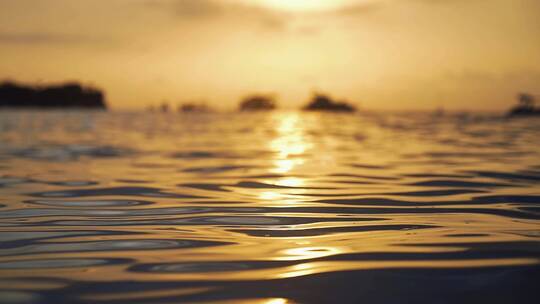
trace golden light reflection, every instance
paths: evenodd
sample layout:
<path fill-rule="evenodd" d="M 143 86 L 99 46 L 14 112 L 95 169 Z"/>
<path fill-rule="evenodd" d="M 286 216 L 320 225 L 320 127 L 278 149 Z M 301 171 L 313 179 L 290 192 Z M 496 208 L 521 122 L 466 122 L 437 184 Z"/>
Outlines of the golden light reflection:
<path fill-rule="evenodd" d="M 498 266 L 513 266 L 534 265 L 538 264 L 538 259 L 530 258 L 519 258 L 515 259 L 502 258 L 496 259 L 454 260 L 440 260 L 435 263 L 431 261 L 363 261 L 315 262 L 300 264 L 288 267 L 287 271 L 283 271 L 276 277 L 282 279 L 309 275 L 317 273 L 321 273 L 342 271 L 363 270 L 373 269 L 412 268 L 439 269 L 459 267 L 481 268 L 494 265 L 495 262 Z"/>
<path fill-rule="evenodd" d="M 238 299 L 221 301 L 210 302 L 206 302 L 204 303 L 221 304 L 292 304 L 296 303 L 292 301 L 284 298 L 270 298 L 268 299 L 248 299 L 242 300 Z"/>
<path fill-rule="evenodd" d="M 294 177 L 288 177 L 277 180 L 273 183 L 280 186 L 293 187 L 300 187 L 304 185 L 304 180 L 300 178 Z"/>
<path fill-rule="evenodd" d="M 268 171 L 275 174 L 290 174 L 293 170 L 305 163 L 305 153 L 314 146 L 306 140 L 305 133 L 305 125 L 299 114 L 300 113 L 276 113 L 275 120 L 275 130 L 277 134 L 275 138 L 269 142 L 269 149 L 275 153 L 275 157 L 272 161 L 272 168 Z M 300 194 L 306 190 L 300 188 L 305 185 L 305 180 L 301 178 L 292 176 L 288 176 L 277 180 L 269 180 L 268 183 L 284 187 L 299 188 L 297 189 L 283 189 L 260 192 L 259 198 L 265 200 L 278 200 L 282 203 L 296 203 L 292 199 L 294 194 Z"/>
<path fill-rule="evenodd" d="M 318 258 L 328 256 L 334 255 L 344 252 L 338 248 L 332 247 L 301 247 L 299 248 L 293 248 L 287 249 L 282 251 L 283 256 L 276 260 L 301 260 Z"/>
<path fill-rule="evenodd" d="M 290 303 L 287 299 L 279 298 L 274 298 L 276 299 L 271 299 L 264 303 L 267 304 L 285 304 Z"/>
<path fill-rule="evenodd" d="M 304 276 L 314 274 L 318 272 L 316 265 L 317 264 L 311 263 L 305 263 L 303 264 L 298 264 L 293 266 L 289 268 L 289 271 L 285 272 L 284 272 L 277 277 L 283 278 L 286 278 Z"/>
<path fill-rule="evenodd" d="M 279 159 L 274 161 L 275 168 L 274 168 L 270 171 L 273 173 L 281 174 L 286 173 L 292 170 L 295 166 L 303 164 L 303 160 L 298 159 L 294 160 L 284 159 Z"/>
<path fill-rule="evenodd" d="M 270 149 L 278 154 L 274 162 L 274 167 L 270 172 L 282 174 L 290 172 L 299 165 L 303 164 L 305 160 L 302 156 L 306 151 L 312 147 L 312 144 L 308 143 L 305 138 L 304 133 L 305 126 L 300 118 L 299 113 L 280 113 L 278 117 L 278 123 L 276 130 L 278 134 L 276 138 L 270 142 Z"/>
<path fill-rule="evenodd" d="M 260 193 L 259 198 L 265 200 L 274 200 L 282 198 L 282 196 L 280 193 L 273 191 L 265 191 Z"/>
<path fill-rule="evenodd" d="M 258 196 L 260 200 L 279 202 L 277 203 L 281 206 L 293 206 L 298 204 L 298 202 L 294 194 L 283 193 L 277 190 L 273 191 L 266 191 L 260 192 Z M 298 192 L 298 193 L 306 191 L 303 189 L 295 189 L 294 192 Z"/>

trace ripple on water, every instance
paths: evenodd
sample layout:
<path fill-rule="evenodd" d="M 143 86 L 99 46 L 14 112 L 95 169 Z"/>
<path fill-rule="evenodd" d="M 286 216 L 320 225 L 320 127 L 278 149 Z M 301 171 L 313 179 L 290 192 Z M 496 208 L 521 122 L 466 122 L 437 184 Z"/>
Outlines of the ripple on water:
<path fill-rule="evenodd" d="M 482 182 L 477 182 L 457 180 L 429 180 L 427 181 L 418 182 L 409 184 L 413 186 L 432 187 L 436 187 L 459 188 L 484 188 L 505 187 L 515 187 L 519 185 L 509 184 L 496 183 Z"/>
<path fill-rule="evenodd" d="M 170 155 L 170 157 L 174 158 L 183 159 L 238 159 L 245 158 L 240 154 L 229 151 L 191 151 L 180 151 L 182 152 L 177 152 Z"/>
<path fill-rule="evenodd" d="M 21 149 L 17 149 L 11 152 L 11 156 L 48 161 L 73 161 L 78 160 L 83 157 L 98 158 L 105 158 L 127 156 L 136 153 L 133 149 L 105 145 L 103 146 L 81 145 L 74 144 L 62 145 L 46 145 L 42 144 L 42 145 L 25 148 Z"/>
<path fill-rule="evenodd" d="M 490 203 L 507 203 L 530 204 L 540 204 L 540 195 L 487 195 L 483 196 L 478 196 L 473 198 L 473 201 L 479 202 Z"/>
<path fill-rule="evenodd" d="M 190 217 L 166 219 L 157 218 L 155 219 L 142 219 L 136 220 L 131 217 L 124 219 L 120 218 L 89 220 L 76 220 L 50 221 L 49 224 L 57 226 L 135 226 L 139 225 L 158 226 L 168 225 L 177 226 L 206 226 L 210 225 L 219 227 L 232 226 L 246 227 L 263 226 L 282 226 L 323 223 L 328 222 L 357 222 L 374 220 L 371 218 L 361 218 L 357 217 L 345 218 L 340 217 L 328 218 L 300 217 L 285 216 L 281 217 L 273 216 L 198 216 L 196 217 Z M 107 214 L 103 214 L 114 217 L 119 214 Z M 92 215 L 99 215 L 94 210 Z M 129 214 L 127 211 L 123 214 Z"/>
<path fill-rule="evenodd" d="M 438 190 L 416 191 L 399 192 L 383 193 L 379 193 L 378 195 L 406 196 L 421 197 L 427 197 L 448 196 L 452 196 L 456 195 L 469 194 L 483 193 L 487 192 L 483 190 L 471 189 L 447 189 L 443 190 Z"/>
<path fill-rule="evenodd" d="M 81 181 L 72 180 L 74 181 L 63 181 L 47 182 L 43 182 L 51 185 L 64 186 L 77 187 L 82 186 L 90 186 L 97 185 L 100 183 L 93 181 L 85 181 L 79 180 Z"/>
<path fill-rule="evenodd" d="M 166 192 L 159 188 L 143 187 L 113 187 L 109 188 L 81 189 L 75 189 L 59 191 L 42 192 L 32 193 L 28 194 L 31 196 L 38 197 L 80 197 L 103 196 L 128 196 L 151 197 L 182 198 L 204 198 L 204 197 L 186 194 Z"/>
<path fill-rule="evenodd" d="M 140 206 L 149 205 L 155 203 L 149 201 L 131 200 L 84 200 L 70 201 L 48 200 L 30 200 L 25 203 L 33 204 L 50 206 L 59 207 L 125 207 Z"/>
<path fill-rule="evenodd" d="M 520 181 L 518 180 L 525 181 L 536 182 L 540 181 L 540 174 L 523 174 L 503 172 L 493 171 L 467 171 L 467 173 L 475 174 L 482 177 L 487 177 L 495 179 L 499 179 L 507 181 Z"/>
<path fill-rule="evenodd" d="M 129 259 L 111 259 L 89 258 L 84 259 L 68 258 L 63 259 L 40 259 L 24 260 L 8 261 L 0 262 L 0 270 L 11 270 L 34 269 L 44 269 L 67 268 L 74 268 L 96 266 L 112 265 L 117 264 L 122 264 L 126 263 L 130 261 Z"/>
<path fill-rule="evenodd" d="M 218 184 L 204 183 L 186 183 L 184 184 L 178 184 L 177 186 L 181 187 L 185 187 L 203 190 L 215 191 L 224 192 L 231 192 L 231 190 L 225 189 L 222 187 L 227 185 Z"/>
<path fill-rule="evenodd" d="M 232 229 L 231 231 L 257 237 L 270 237 L 274 238 L 295 237 L 295 238 L 299 237 L 322 236 L 341 233 L 353 233 L 364 232 L 387 231 L 414 230 L 419 229 L 436 228 L 436 226 L 422 225 L 364 225 L 360 226 L 343 226 L 333 227 L 304 229 L 300 228 L 294 229 Z"/>
<path fill-rule="evenodd" d="M 235 171 L 248 170 L 261 168 L 258 166 L 236 165 L 226 165 L 224 166 L 210 166 L 192 167 L 184 169 L 181 171 L 184 172 L 192 173 L 207 174 L 220 173 L 232 171 Z"/>
<path fill-rule="evenodd" d="M 40 299 L 41 301 L 39 294 L 34 293 L 30 292 L 20 291 L 10 291 L 0 290 L 0 298 L 2 303 L 11 304 L 19 304 L 17 303 L 26 304 L 37 303 L 41 302 Z"/>
<path fill-rule="evenodd" d="M 134 266 L 130 268 L 130 271 L 139 272 L 162 273 L 195 273 L 218 272 L 231 272 L 255 269 L 268 268 L 274 266 L 279 263 L 271 262 L 243 261 L 236 261 L 232 262 L 209 262 L 187 263 L 176 263 L 154 264 L 143 264 Z"/>
<path fill-rule="evenodd" d="M 47 240 L 55 238 L 74 237 L 94 236 L 109 235 L 115 235 L 122 234 L 121 232 L 109 231 L 99 230 L 101 231 L 70 231 L 62 230 L 60 231 L 3 231 L 0 235 L 0 249 L 8 248 L 21 245 L 40 240 Z M 128 232 L 123 234 L 129 234 Z"/>
<path fill-rule="evenodd" d="M 0 176 L 0 187 L 2 187 L 19 184 L 24 183 L 31 182 L 31 180 L 30 179 L 22 178 L 11 176 Z"/>
<path fill-rule="evenodd" d="M 303 187 L 287 186 L 275 184 L 271 184 L 252 181 L 242 181 L 230 186 L 242 188 L 263 189 L 301 189 L 322 190 L 334 190 L 338 188 L 332 188 L 310 187 Z"/>
<path fill-rule="evenodd" d="M 232 244 L 225 242 L 195 240 L 157 239 L 118 239 L 114 240 L 71 242 L 58 242 L 38 243 L 32 243 L 21 246 L 0 252 L 0 256 L 15 256 L 29 254 L 37 254 L 50 252 L 55 253 L 77 252 L 78 253 L 102 251 L 106 252 L 113 251 L 155 250 L 194 248 L 221 246 Z"/>

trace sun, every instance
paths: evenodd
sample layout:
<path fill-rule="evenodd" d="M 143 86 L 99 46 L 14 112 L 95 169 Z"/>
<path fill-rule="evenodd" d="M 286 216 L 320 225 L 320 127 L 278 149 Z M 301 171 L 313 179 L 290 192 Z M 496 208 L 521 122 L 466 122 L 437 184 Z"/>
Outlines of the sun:
<path fill-rule="evenodd" d="M 269 6 L 273 8 L 281 10 L 294 11 L 321 11 L 331 9 L 333 9 L 342 5 L 347 1 L 343 0 L 261 0 L 262 4 Z"/>

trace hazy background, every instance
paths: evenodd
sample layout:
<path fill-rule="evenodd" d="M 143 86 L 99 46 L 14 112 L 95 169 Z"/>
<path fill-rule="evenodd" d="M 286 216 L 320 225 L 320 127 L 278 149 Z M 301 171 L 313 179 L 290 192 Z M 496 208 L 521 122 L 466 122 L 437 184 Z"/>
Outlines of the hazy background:
<path fill-rule="evenodd" d="M 446 109 L 487 110 L 502 110 L 512 105 L 515 93 L 522 90 L 540 95 L 540 0 L 250 0 L 0 0 L 0 78 L 29 82 L 54 82 L 77 80 L 100 87 L 107 92 L 109 104 L 115 109 L 137 109 L 166 100 L 173 103 L 191 100 L 207 100 L 211 105 L 225 109 L 234 107 L 240 97 L 253 92 L 276 92 L 281 106 L 293 108 L 303 104 L 313 90 L 321 90 L 348 99 L 370 109 L 432 109 L 443 105 Z"/>

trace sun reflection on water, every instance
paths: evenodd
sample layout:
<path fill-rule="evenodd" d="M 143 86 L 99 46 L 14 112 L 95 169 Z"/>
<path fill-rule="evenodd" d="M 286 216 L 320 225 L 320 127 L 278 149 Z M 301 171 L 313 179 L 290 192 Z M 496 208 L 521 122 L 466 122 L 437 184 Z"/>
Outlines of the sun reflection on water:
<path fill-rule="evenodd" d="M 338 254 L 343 251 L 339 249 L 334 247 L 325 247 L 319 246 L 321 247 L 308 247 L 292 248 L 281 251 L 285 255 L 277 259 L 279 260 L 300 260 L 311 259 Z"/>
<path fill-rule="evenodd" d="M 288 177 L 277 180 L 273 183 L 280 186 L 291 187 L 300 187 L 304 185 L 304 179 L 296 177 Z"/>
<path fill-rule="evenodd" d="M 274 160 L 274 168 L 271 169 L 271 172 L 281 174 L 290 172 L 298 166 L 303 164 L 306 160 L 303 156 L 313 145 L 306 140 L 304 123 L 300 118 L 298 113 L 279 113 L 277 119 L 278 120 L 276 130 L 278 135 L 275 139 L 271 141 L 269 145 L 270 149 L 276 153 L 276 157 Z"/>
<path fill-rule="evenodd" d="M 267 182 L 271 184 L 283 187 L 289 187 L 292 189 L 283 189 L 266 191 L 259 193 L 259 198 L 263 200 L 274 201 L 278 200 L 282 204 L 284 203 L 290 205 L 297 203 L 292 199 L 294 194 L 301 194 L 306 191 L 300 187 L 304 187 L 306 182 L 303 178 L 291 176 L 296 169 L 305 163 L 305 158 L 306 152 L 312 148 L 313 144 L 306 139 L 305 132 L 305 121 L 301 119 L 299 113 L 276 113 L 275 120 L 275 130 L 277 134 L 275 138 L 269 142 L 269 148 L 275 155 L 272 161 L 272 166 L 269 172 L 275 174 L 286 174 L 289 176 Z"/>
<path fill-rule="evenodd" d="M 290 303 L 287 299 L 279 298 L 274 298 L 276 299 L 271 299 L 266 302 L 265 304 L 285 304 Z"/>
<path fill-rule="evenodd" d="M 274 200 L 282 198 L 282 195 L 279 193 L 275 191 L 265 191 L 260 193 L 259 198 L 265 200 Z"/>

